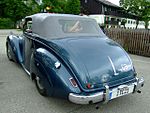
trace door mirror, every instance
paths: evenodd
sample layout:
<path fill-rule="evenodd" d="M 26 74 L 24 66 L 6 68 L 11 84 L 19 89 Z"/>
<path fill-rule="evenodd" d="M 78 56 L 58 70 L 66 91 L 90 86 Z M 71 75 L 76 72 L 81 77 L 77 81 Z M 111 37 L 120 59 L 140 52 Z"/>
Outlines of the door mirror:
<path fill-rule="evenodd" d="M 32 30 L 30 29 L 26 29 L 27 34 L 28 33 L 32 33 Z"/>
<path fill-rule="evenodd" d="M 23 31 L 28 33 L 32 33 L 32 21 L 30 20 L 26 20 L 23 28 Z"/>

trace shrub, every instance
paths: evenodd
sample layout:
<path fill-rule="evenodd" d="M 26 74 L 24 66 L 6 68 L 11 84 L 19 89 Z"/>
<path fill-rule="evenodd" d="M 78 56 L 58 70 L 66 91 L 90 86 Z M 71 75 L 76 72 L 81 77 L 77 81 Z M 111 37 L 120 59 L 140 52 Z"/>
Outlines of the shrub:
<path fill-rule="evenodd" d="M 0 29 L 9 29 L 14 28 L 14 23 L 11 19 L 7 18 L 0 18 Z"/>

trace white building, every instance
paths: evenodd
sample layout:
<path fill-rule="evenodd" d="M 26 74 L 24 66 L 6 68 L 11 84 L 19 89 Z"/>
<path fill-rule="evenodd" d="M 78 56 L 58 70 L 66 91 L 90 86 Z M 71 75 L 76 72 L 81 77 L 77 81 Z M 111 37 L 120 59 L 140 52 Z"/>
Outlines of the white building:
<path fill-rule="evenodd" d="M 127 29 L 135 29 L 136 27 L 136 20 L 134 19 L 124 18 L 113 16 L 101 14 L 97 15 L 89 15 L 89 17 L 94 19 L 96 20 L 98 24 L 103 25 L 107 26 L 105 27 L 108 28 L 112 28 L 110 27 L 117 28 L 123 28 L 125 27 Z M 143 21 L 139 21 L 139 23 L 137 27 L 139 29 L 145 29 L 145 22 Z M 126 21 L 124 26 L 122 23 L 125 19 L 125 21 Z M 149 24 L 148 28 L 150 29 L 150 22 L 149 20 Z"/>

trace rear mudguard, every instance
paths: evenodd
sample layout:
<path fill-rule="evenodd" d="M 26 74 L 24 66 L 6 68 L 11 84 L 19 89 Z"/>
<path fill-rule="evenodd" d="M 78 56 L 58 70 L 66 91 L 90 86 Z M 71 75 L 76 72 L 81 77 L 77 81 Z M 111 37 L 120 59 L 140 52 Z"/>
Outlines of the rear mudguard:
<path fill-rule="evenodd" d="M 69 78 L 73 77 L 71 75 L 65 67 L 62 62 L 61 62 L 51 53 L 47 50 L 43 48 L 39 48 L 33 52 L 31 58 L 30 62 L 31 60 L 30 69 L 31 75 L 37 75 L 41 79 L 42 83 L 47 90 L 48 94 L 48 95 L 58 97 L 64 98 L 68 98 L 68 95 L 70 92 L 79 93 L 81 92 L 79 88 L 80 87 L 74 87 L 70 82 Z M 57 61 L 61 63 L 61 67 L 57 69 L 55 66 L 55 64 Z"/>
<path fill-rule="evenodd" d="M 12 52 L 11 50 L 12 57 L 13 55 L 13 60 L 21 64 L 23 62 L 24 58 L 23 59 L 24 54 L 23 56 L 24 41 L 22 37 L 17 36 L 13 35 L 9 35 L 7 38 L 6 45 L 6 47 L 8 43 L 9 44 L 11 48 Z"/>

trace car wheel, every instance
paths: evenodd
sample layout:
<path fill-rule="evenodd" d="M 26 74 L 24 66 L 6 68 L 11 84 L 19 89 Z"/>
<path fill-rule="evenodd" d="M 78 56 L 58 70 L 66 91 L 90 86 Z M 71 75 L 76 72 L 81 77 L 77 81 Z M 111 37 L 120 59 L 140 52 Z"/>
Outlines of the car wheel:
<path fill-rule="evenodd" d="M 46 90 L 41 83 L 41 81 L 39 77 L 37 76 L 36 75 L 35 82 L 36 86 L 39 93 L 43 96 L 47 96 L 47 94 Z"/>
<path fill-rule="evenodd" d="M 7 56 L 10 61 L 14 61 L 13 60 L 11 53 L 11 48 L 9 44 L 8 45 L 8 41 L 6 44 L 6 48 Z"/>

